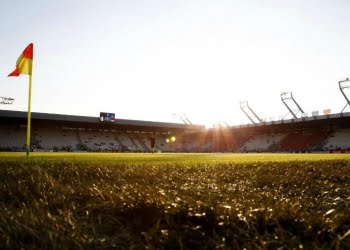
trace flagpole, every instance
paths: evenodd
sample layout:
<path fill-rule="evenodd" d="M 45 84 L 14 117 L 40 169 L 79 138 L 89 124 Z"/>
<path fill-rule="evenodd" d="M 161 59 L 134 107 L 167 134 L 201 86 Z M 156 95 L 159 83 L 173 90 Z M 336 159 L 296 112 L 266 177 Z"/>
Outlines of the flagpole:
<path fill-rule="evenodd" d="M 30 152 L 30 142 L 31 124 L 31 100 L 32 82 L 32 74 L 29 74 L 29 85 L 28 102 L 28 108 L 27 125 L 27 132 L 26 149 L 26 156 L 28 159 Z"/>

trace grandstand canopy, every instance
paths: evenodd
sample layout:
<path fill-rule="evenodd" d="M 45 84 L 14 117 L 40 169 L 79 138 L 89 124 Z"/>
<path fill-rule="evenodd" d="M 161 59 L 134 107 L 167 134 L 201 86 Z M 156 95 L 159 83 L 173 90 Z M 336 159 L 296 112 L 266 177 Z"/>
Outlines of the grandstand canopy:
<path fill-rule="evenodd" d="M 270 132 L 272 131 L 277 132 L 281 132 L 293 130 L 314 129 L 323 127 L 326 128 L 350 128 L 350 112 L 342 113 L 326 115 L 322 115 L 310 117 L 305 117 L 301 118 L 284 120 L 264 122 L 254 124 L 242 125 L 227 127 L 219 128 L 225 130 L 229 129 L 236 132 L 248 131 L 263 132 L 261 131 Z M 213 128 L 209 131 L 214 131 L 218 128 Z"/>
<path fill-rule="evenodd" d="M 153 132 L 193 132 L 205 130 L 205 126 L 201 125 L 194 125 L 175 123 L 167 123 L 163 122 L 147 121 L 120 119 L 117 118 L 115 123 L 101 122 L 97 116 L 95 117 L 68 115 L 32 112 L 32 123 L 34 127 L 39 127 L 52 126 L 72 128 L 95 129 L 117 130 L 130 131 Z M 293 129 L 301 129 L 308 128 L 325 127 L 329 126 L 334 127 L 349 127 L 350 121 L 350 113 L 339 113 L 341 114 L 324 115 L 318 116 L 276 121 L 265 122 L 254 124 L 234 126 L 225 128 L 235 131 L 243 130 L 266 131 L 272 130 L 277 131 L 281 131 Z M 7 125 L 26 125 L 27 114 L 26 112 L 18 111 L 0 110 L 0 124 Z M 211 129 L 208 131 L 214 131 L 218 128 Z"/>
<path fill-rule="evenodd" d="M 118 119 L 118 117 L 114 123 L 101 122 L 97 116 L 95 117 L 68 115 L 57 114 L 43 113 L 32 112 L 32 122 L 33 126 L 39 126 L 54 125 L 64 127 L 92 129 L 126 130 L 137 131 L 153 131 L 164 132 L 184 130 L 195 130 L 193 131 L 204 129 L 204 126 L 200 125 L 192 125 L 175 123 L 171 123 L 148 121 L 131 120 L 123 119 Z M 18 111 L 0 110 L 0 124 L 26 125 L 27 112 Z"/>

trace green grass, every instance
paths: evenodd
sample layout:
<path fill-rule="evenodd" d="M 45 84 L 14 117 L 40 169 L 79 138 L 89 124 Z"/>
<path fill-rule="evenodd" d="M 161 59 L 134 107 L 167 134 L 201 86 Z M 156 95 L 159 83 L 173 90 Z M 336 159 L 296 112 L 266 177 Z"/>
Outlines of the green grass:
<path fill-rule="evenodd" d="M 342 154 L 127 154 L 57 153 L 34 153 L 27 160 L 23 153 L 0 153 L 0 248 L 102 248 L 199 249 L 280 248 L 291 249 L 305 248 L 350 249 L 350 155 Z"/>
<path fill-rule="evenodd" d="M 278 153 L 270 154 L 261 153 L 257 154 L 230 154 L 220 154 L 190 153 L 186 154 L 170 153 L 156 153 L 154 154 L 144 153 L 68 153 L 63 152 L 61 153 L 35 152 L 30 155 L 30 160 L 70 161 L 72 160 L 80 162 L 114 162 L 117 164 L 123 163 L 142 164 L 151 162 L 153 164 L 174 162 L 182 164 L 194 163 L 194 164 L 211 162 L 224 163 L 243 163 L 266 162 L 305 161 L 316 161 L 339 160 L 350 160 L 350 154 L 276 154 Z M 8 152 L 0 152 L 0 159 L 9 160 L 22 160 L 26 158 L 23 152 L 18 153 Z"/>

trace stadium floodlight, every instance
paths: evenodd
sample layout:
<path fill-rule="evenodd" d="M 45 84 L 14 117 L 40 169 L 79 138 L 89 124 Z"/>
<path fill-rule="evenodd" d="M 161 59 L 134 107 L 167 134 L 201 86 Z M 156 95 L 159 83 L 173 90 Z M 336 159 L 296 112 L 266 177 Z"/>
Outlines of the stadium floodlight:
<path fill-rule="evenodd" d="M 183 114 L 184 119 L 188 122 L 188 124 L 192 125 L 192 123 L 189 119 L 186 114 Z"/>
<path fill-rule="evenodd" d="M 341 113 L 343 113 L 343 112 L 348 105 L 350 106 L 350 102 L 349 98 L 346 93 L 350 88 L 350 82 L 349 78 L 345 78 L 347 79 L 338 82 L 339 86 L 339 88 L 340 90 L 347 102 L 343 109 L 342 109 Z"/>
<path fill-rule="evenodd" d="M 188 124 L 188 123 L 181 115 L 177 114 L 172 114 L 172 116 L 180 119 L 184 124 Z"/>
<path fill-rule="evenodd" d="M 290 113 L 295 119 L 299 118 L 297 116 L 300 111 L 302 115 L 303 114 L 305 113 L 300 106 L 295 100 L 293 96 L 292 92 L 282 92 L 281 95 L 281 99 L 283 103 L 289 111 L 282 120 L 286 119 L 284 118 Z M 288 105 L 288 101 L 290 100 L 294 103 L 297 108 L 296 112 Z"/>
<path fill-rule="evenodd" d="M 173 117 L 177 117 L 178 118 L 183 122 L 184 122 L 184 124 L 188 125 L 192 125 L 192 123 L 188 118 L 186 115 L 186 114 L 181 115 L 179 114 L 173 114 L 172 113 Z"/>
<path fill-rule="evenodd" d="M 217 123 L 213 124 L 213 127 L 216 128 L 221 128 L 224 126 L 219 122 L 215 122 Z"/>
<path fill-rule="evenodd" d="M 9 105 L 13 104 L 14 100 L 13 98 L 9 97 L 0 96 L 0 104 Z"/>
<path fill-rule="evenodd" d="M 240 107 L 241 109 L 248 118 L 253 124 L 257 124 L 256 119 L 260 124 L 262 121 L 262 120 L 251 108 L 248 103 L 248 101 L 242 101 L 244 102 L 240 102 Z M 249 114 L 250 112 L 250 116 Z"/>
<path fill-rule="evenodd" d="M 166 143 L 172 143 L 176 142 L 176 137 L 174 136 L 170 136 L 172 137 L 166 138 Z"/>
<path fill-rule="evenodd" d="M 230 127 L 230 126 L 226 121 L 222 121 L 221 124 L 222 124 L 226 127 Z"/>

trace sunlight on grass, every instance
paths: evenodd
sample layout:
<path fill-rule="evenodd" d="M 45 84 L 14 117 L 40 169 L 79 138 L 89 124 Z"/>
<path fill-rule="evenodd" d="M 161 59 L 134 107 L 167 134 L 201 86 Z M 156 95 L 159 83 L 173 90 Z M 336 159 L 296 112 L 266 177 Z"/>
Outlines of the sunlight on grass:
<path fill-rule="evenodd" d="M 292 249 L 304 248 L 308 249 L 329 248 L 347 249 L 350 244 L 350 156 L 345 154 L 180 154 L 56 153 L 34 153 L 27 160 L 23 153 L 0 153 L 0 248 L 54 248 L 58 249 L 81 248 L 115 248 L 119 249 L 140 248 L 159 249 L 166 248 L 207 249 L 222 248 L 275 249 L 279 248 Z"/>
<path fill-rule="evenodd" d="M 30 157 L 31 159 L 40 160 L 38 159 L 47 160 L 59 160 L 91 161 L 95 162 L 99 161 L 106 162 L 104 161 L 120 163 L 124 162 L 145 163 L 150 162 L 154 163 L 175 162 L 180 163 L 184 162 L 189 163 L 189 162 L 198 163 L 213 162 L 236 163 L 265 162 L 306 161 L 342 160 L 350 160 L 350 154 L 278 154 L 276 153 L 272 154 L 266 153 L 238 154 L 210 153 L 212 154 L 198 153 L 185 153 L 181 154 L 177 153 L 157 153 L 153 154 L 147 153 L 69 153 L 61 152 L 57 153 L 39 152 L 33 152 Z M 8 160 L 25 158 L 25 153 L 0 152 L 0 158 Z"/>

